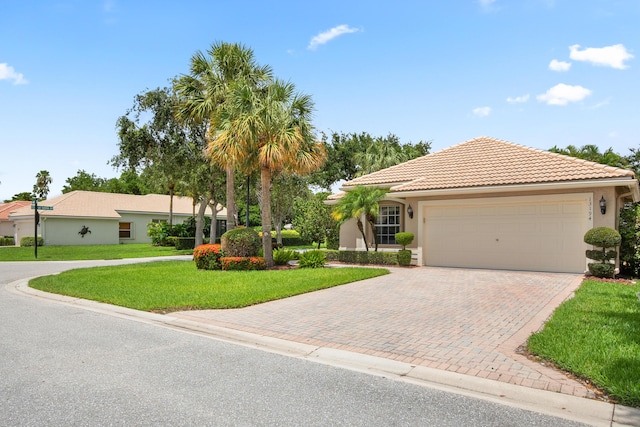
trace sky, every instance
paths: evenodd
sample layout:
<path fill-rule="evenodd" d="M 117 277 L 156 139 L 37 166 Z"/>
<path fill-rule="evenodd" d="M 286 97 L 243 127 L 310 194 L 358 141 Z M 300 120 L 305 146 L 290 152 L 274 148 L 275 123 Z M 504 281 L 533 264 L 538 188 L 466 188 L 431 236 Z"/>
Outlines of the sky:
<path fill-rule="evenodd" d="M 254 50 L 258 63 L 270 65 L 278 78 L 293 82 L 299 91 L 311 95 L 315 103 L 314 124 L 317 132 L 367 132 L 374 136 L 397 135 L 402 143 L 431 141 L 433 152 L 484 135 L 539 149 L 593 144 L 626 156 L 631 148 L 640 148 L 640 0 L 547 0 L 301 1 L 286 1 L 104 0 L 0 0 L 0 201 L 32 189 L 39 170 L 49 170 L 53 180 L 49 197 L 59 195 L 67 180 L 82 170 L 107 179 L 121 174 L 107 162 L 119 152 L 115 121 L 132 107 L 135 94 L 168 85 L 171 78 L 188 73 L 190 56 L 218 41 L 244 44 Z"/>

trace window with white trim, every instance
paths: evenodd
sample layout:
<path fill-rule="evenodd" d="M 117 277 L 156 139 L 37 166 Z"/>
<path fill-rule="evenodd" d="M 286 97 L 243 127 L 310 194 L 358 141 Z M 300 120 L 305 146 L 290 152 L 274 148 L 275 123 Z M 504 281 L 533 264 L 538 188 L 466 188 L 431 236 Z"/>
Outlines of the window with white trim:
<path fill-rule="evenodd" d="M 379 244 L 396 244 L 395 234 L 401 231 L 400 226 L 400 206 L 396 205 L 392 206 L 380 206 L 379 210 L 379 214 L 376 221 L 376 228 Z"/>
<path fill-rule="evenodd" d="M 132 238 L 132 223 L 130 222 L 120 222 L 119 225 L 119 238 L 126 238 L 124 239 Z"/>

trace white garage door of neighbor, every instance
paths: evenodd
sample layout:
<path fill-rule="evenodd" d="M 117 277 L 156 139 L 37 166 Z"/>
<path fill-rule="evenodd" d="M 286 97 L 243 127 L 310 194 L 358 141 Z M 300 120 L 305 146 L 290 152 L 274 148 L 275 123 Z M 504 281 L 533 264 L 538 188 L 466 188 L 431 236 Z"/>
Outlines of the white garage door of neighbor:
<path fill-rule="evenodd" d="M 583 241 L 584 234 L 592 227 L 591 207 L 592 201 L 591 194 L 493 198 L 434 202 L 424 203 L 423 257 L 426 265 L 438 266 L 583 273 L 586 267 L 585 251 L 588 247 Z"/>

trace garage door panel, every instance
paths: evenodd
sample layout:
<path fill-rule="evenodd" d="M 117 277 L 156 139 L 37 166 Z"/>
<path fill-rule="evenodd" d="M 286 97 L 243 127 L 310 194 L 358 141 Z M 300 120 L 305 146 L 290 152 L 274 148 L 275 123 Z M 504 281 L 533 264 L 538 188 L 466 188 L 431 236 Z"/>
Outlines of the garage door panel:
<path fill-rule="evenodd" d="M 586 264 L 584 253 L 586 246 L 581 239 L 590 226 L 587 213 L 588 204 L 584 196 L 578 199 L 565 200 L 559 199 L 545 200 L 520 198 L 513 200 L 509 198 L 465 204 L 460 202 L 453 206 L 425 206 L 424 252 L 426 265 L 477 268 L 488 268 L 545 271 L 583 272 Z"/>

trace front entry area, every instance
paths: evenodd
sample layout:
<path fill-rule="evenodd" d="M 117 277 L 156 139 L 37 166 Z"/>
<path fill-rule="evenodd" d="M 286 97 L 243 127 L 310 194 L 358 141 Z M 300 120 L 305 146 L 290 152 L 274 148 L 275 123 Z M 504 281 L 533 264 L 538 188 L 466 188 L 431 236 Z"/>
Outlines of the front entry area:
<path fill-rule="evenodd" d="M 593 202 L 591 193 L 556 195 L 484 198 L 426 202 L 422 202 L 422 249 L 423 263 L 428 266 L 478 268 L 556 272 L 584 273 L 586 267 L 585 250 L 590 247 L 583 242 L 583 235 L 593 226 L 592 211 Z"/>

